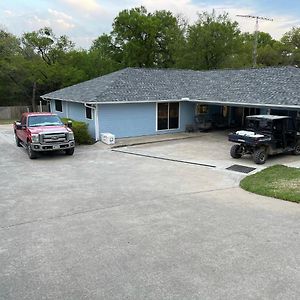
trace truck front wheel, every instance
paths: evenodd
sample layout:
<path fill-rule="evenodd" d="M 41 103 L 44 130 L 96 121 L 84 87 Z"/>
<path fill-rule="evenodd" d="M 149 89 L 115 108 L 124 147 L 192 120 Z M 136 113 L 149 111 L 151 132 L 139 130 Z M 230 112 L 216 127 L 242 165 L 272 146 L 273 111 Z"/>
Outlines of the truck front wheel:
<path fill-rule="evenodd" d="M 30 159 L 34 159 L 37 158 L 37 154 L 36 151 L 33 151 L 30 143 L 28 143 L 27 146 L 27 152 Z"/>
<path fill-rule="evenodd" d="M 66 155 L 70 155 L 70 156 L 74 154 L 74 149 L 76 148 L 69 148 L 71 149 L 66 149 L 65 151 Z"/>
<path fill-rule="evenodd" d="M 233 145 L 231 148 L 230 153 L 231 157 L 236 159 L 241 158 L 242 154 L 241 153 L 241 146 L 236 144 L 237 145 Z"/>
<path fill-rule="evenodd" d="M 267 158 L 267 154 L 265 150 L 263 149 L 259 149 L 255 151 L 254 151 L 253 155 L 253 159 L 256 164 L 264 164 Z"/>

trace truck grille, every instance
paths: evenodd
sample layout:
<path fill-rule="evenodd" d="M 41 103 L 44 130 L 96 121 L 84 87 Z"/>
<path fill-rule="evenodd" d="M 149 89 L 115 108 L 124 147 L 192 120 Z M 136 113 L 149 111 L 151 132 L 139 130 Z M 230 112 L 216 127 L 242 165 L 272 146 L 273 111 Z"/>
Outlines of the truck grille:
<path fill-rule="evenodd" d="M 48 144 L 67 142 L 67 133 L 46 133 L 41 135 L 41 143 Z"/>

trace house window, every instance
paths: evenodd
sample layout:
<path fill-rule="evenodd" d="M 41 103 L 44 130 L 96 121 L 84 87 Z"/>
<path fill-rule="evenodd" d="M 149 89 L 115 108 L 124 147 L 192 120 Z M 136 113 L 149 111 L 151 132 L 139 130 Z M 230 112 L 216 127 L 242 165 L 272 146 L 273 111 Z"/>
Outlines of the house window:
<path fill-rule="evenodd" d="M 55 110 L 59 112 L 60 112 L 64 111 L 62 109 L 62 101 L 60 100 L 55 100 Z"/>
<path fill-rule="evenodd" d="M 160 130 L 176 129 L 179 128 L 179 103 L 177 102 L 172 102 L 170 103 L 158 103 L 157 106 L 157 129 Z"/>
<path fill-rule="evenodd" d="M 204 114 L 208 113 L 208 107 L 207 105 L 197 104 L 196 105 L 196 115 Z"/>
<path fill-rule="evenodd" d="M 89 107 L 85 107 L 86 109 L 86 118 L 89 119 L 93 119 L 92 114 L 92 109 Z"/>

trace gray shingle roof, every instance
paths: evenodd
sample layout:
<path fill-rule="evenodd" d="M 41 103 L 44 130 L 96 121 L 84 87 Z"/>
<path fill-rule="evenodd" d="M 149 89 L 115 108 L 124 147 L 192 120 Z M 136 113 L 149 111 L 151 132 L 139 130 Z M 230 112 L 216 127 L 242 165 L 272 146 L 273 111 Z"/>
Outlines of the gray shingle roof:
<path fill-rule="evenodd" d="M 300 106 L 300 69 L 295 67 L 273 67 L 269 68 L 263 68 L 231 70 L 195 71 L 189 70 L 161 69 L 128 68 L 84 82 L 41 96 L 47 99 L 59 99 L 68 101 L 83 102 L 90 102 L 107 103 L 157 101 L 168 100 L 179 100 L 183 98 L 188 98 L 191 100 L 198 100 L 218 102 L 265 104 L 273 105 Z"/>

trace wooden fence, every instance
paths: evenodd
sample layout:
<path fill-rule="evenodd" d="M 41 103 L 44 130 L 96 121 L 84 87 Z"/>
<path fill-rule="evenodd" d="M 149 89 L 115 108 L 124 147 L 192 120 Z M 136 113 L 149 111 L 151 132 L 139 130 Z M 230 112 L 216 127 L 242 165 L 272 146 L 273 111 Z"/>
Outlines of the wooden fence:
<path fill-rule="evenodd" d="M 18 120 L 23 112 L 30 112 L 32 111 L 32 107 L 30 106 L 0 106 L 0 120 L 11 120 L 15 119 Z M 48 112 L 49 110 L 49 109 L 48 105 L 44 105 L 41 107 L 42 109 L 42 111 Z M 37 107 L 38 111 L 40 111 L 40 107 L 40 106 Z"/>

